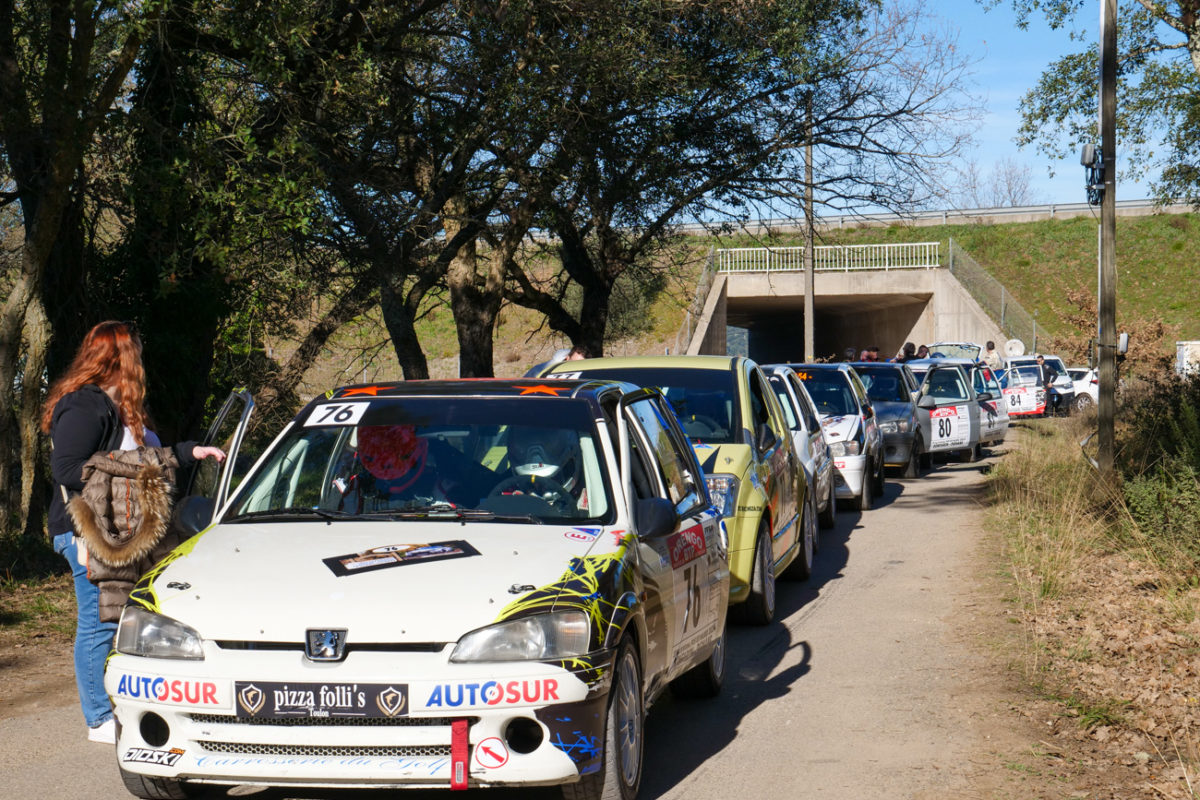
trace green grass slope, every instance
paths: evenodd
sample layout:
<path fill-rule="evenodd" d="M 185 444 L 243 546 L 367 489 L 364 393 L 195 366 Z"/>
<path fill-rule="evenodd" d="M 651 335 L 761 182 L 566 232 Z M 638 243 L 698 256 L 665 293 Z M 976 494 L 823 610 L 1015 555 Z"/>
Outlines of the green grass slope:
<path fill-rule="evenodd" d="M 1026 309 L 1037 317 L 1038 325 L 1057 337 L 1080 334 L 1064 317 L 1077 311 L 1066 298 L 1067 290 L 1085 290 L 1094 300 L 1096 293 L 1099 216 L 1025 223 L 871 227 L 835 230 L 823 233 L 818 244 L 872 244 L 941 241 L 943 261 L 951 238 L 1002 283 Z M 1140 217 L 1117 217 L 1116 239 L 1118 325 L 1131 320 L 1164 322 L 1181 339 L 1200 339 L 1200 214 L 1160 214 Z M 801 236 L 792 234 L 770 238 L 731 237 L 724 246 L 800 245 Z"/>

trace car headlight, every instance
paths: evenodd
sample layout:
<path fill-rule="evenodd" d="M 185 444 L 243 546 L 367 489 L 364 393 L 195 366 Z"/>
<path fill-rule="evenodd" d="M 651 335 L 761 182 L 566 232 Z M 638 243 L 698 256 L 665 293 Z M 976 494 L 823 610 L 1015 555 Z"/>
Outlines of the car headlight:
<path fill-rule="evenodd" d="M 459 640 L 450 658 L 451 662 L 515 661 L 564 659 L 582 656 L 589 651 L 590 627 L 587 615 L 580 609 L 534 615 L 493 625 L 470 632 Z"/>
<path fill-rule="evenodd" d="M 852 455 L 859 455 L 861 452 L 861 443 L 857 440 L 835 442 L 829 445 L 831 454 L 835 457 L 842 457 Z"/>
<path fill-rule="evenodd" d="M 120 653 L 151 658 L 203 660 L 204 656 L 199 634 L 192 628 L 176 620 L 137 606 L 127 606 L 123 611 L 119 624 L 115 648 Z"/>
<path fill-rule="evenodd" d="M 884 434 L 907 433 L 911 429 L 910 420 L 906 419 L 900 419 L 898 420 L 888 420 L 879 423 L 880 432 Z"/>
<path fill-rule="evenodd" d="M 714 474 L 706 476 L 706 482 L 711 502 L 723 518 L 733 516 L 736 512 L 736 505 L 739 483 L 735 476 L 726 474 Z"/>

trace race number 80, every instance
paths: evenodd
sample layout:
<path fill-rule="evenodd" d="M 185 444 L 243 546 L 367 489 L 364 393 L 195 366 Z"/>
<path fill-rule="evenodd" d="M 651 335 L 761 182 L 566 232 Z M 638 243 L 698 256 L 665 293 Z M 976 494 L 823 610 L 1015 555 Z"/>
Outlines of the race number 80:
<path fill-rule="evenodd" d="M 365 402 L 349 402 L 345 403 L 329 403 L 320 405 L 314 408 L 305 422 L 305 427 L 312 426 L 347 426 L 356 425 L 362 417 L 370 404 Z"/>

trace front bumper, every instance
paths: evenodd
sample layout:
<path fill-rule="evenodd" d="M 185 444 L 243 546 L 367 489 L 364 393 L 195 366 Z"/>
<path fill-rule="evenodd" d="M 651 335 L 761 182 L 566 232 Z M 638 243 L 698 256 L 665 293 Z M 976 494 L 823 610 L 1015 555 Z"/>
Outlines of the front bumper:
<path fill-rule="evenodd" d="M 835 496 L 840 499 L 849 499 L 861 496 L 867 472 L 868 459 L 866 455 L 861 454 L 850 456 L 834 457 L 834 469 Z"/>
<path fill-rule="evenodd" d="M 911 433 L 897 433 L 895 434 L 885 434 L 883 438 L 885 466 L 897 467 L 906 465 L 910 459 L 912 449 L 915 443 L 915 435 Z"/>
<path fill-rule="evenodd" d="M 608 667 L 613 653 L 605 651 L 571 664 L 574 669 L 536 662 L 461 665 L 448 663 L 453 644 L 438 652 L 352 652 L 340 663 L 307 662 L 298 652 L 254 650 L 225 651 L 209 642 L 204 661 L 173 661 L 113 655 L 104 678 L 119 724 L 117 759 L 126 771 L 201 783 L 320 787 L 450 787 L 453 771 L 454 722 L 459 720 L 466 756 L 465 778 L 470 786 L 561 784 L 601 768 Z M 389 713 L 353 717 L 336 709 L 343 696 L 354 710 L 386 696 Z M 306 699 L 326 697 L 320 708 L 305 705 Z"/>

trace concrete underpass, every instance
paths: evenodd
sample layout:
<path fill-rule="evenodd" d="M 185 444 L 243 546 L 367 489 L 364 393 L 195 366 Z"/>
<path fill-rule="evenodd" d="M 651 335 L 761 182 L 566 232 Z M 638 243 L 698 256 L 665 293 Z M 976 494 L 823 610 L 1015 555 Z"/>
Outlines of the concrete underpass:
<path fill-rule="evenodd" d="M 878 345 L 882 359 L 892 357 L 907 340 L 919 344 L 941 341 L 1003 341 L 1002 332 L 946 267 L 928 268 L 831 270 L 815 272 L 815 332 L 814 353 L 819 357 L 841 357 L 845 349 Z M 735 326 L 748 330 L 748 356 L 761 363 L 803 360 L 804 273 L 800 270 L 763 270 L 717 272 L 688 352 L 722 354 L 729 351 L 725 326 Z"/>

